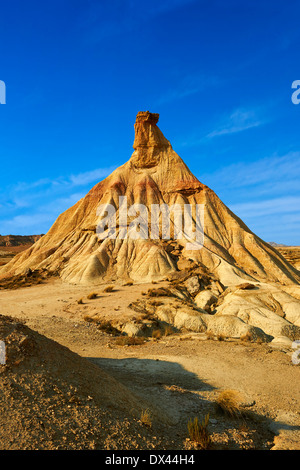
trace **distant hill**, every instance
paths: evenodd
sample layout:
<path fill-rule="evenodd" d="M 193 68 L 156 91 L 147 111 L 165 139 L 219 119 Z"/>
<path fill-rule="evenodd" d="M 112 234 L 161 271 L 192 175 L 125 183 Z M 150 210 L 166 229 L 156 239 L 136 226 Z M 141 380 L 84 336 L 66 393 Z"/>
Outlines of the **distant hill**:
<path fill-rule="evenodd" d="M 269 244 L 270 245 L 276 248 L 277 247 L 285 247 L 288 245 L 280 244 L 279 244 L 275 242 L 268 242 Z"/>
<path fill-rule="evenodd" d="M 41 234 L 39 235 L 31 235 L 27 236 L 15 235 L 0 235 L 0 247 L 12 247 L 26 245 L 31 245 L 33 244 L 40 239 L 43 235 Z"/>

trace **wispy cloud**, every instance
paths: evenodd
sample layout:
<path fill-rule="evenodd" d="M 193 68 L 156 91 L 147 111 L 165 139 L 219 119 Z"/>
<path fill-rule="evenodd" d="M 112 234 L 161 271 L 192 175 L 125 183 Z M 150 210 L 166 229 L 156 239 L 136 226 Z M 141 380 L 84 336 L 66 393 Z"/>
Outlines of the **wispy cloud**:
<path fill-rule="evenodd" d="M 260 190 L 264 192 L 275 192 L 280 188 L 285 191 L 293 191 L 296 183 L 299 191 L 300 169 L 300 152 L 290 152 L 284 155 L 279 155 L 275 154 L 255 161 L 242 161 L 220 168 L 216 171 L 208 174 L 203 173 L 199 177 L 213 186 L 223 186 L 225 180 L 229 188 L 240 188 L 252 186 L 259 186 Z"/>
<path fill-rule="evenodd" d="M 216 129 L 207 134 L 205 138 L 211 139 L 215 137 L 242 132 L 251 128 L 260 126 L 260 125 L 264 124 L 264 121 L 258 118 L 256 111 L 252 110 L 237 109 Z"/>
<path fill-rule="evenodd" d="M 96 183 L 110 174 L 117 167 L 115 167 L 101 168 L 77 174 L 73 174 L 65 177 L 59 176 L 53 179 L 45 178 L 30 182 L 21 182 L 8 188 L 2 188 L 0 195 L 0 205 L 1 209 L 0 220 L 0 234 L 30 234 L 46 232 L 54 222 L 60 213 L 64 211 L 73 205 L 87 193 L 91 185 Z"/>
<path fill-rule="evenodd" d="M 177 147 L 195 147 L 201 145 L 206 145 L 216 138 L 224 136 L 229 136 L 246 131 L 250 129 L 259 127 L 269 122 L 269 118 L 265 118 L 266 110 L 259 107 L 253 108 L 238 108 L 231 111 L 226 115 L 221 116 L 216 119 L 214 123 L 206 124 L 206 129 L 199 129 L 195 130 L 189 135 L 177 141 Z"/>
<path fill-rule="evenodd" d="M 230 206 L 233 211 L 237 213 L 243 214 L 244 217 L 255 217 L 255 218 L 268 215 L 278 214 L 297 213 L 299 219 L 300 209 L 300 196 L 284 196 L 266 200 L 255 201 L 233 204 Z"/>
<path fill-rule="evenodd" d="M 300 152 L 290 152 L 284 155 L 274 155 L 251 162 L 239 162 L 219 169 L 213 173 L 204 173 L 197 175 L 201 181 L 211 187 L 230 208 L 235 213 L 256 233 L 262 238 L 268 241 L 275 241 L 290 244 L 300 244 L 299 228 L 300 222 Z"/>

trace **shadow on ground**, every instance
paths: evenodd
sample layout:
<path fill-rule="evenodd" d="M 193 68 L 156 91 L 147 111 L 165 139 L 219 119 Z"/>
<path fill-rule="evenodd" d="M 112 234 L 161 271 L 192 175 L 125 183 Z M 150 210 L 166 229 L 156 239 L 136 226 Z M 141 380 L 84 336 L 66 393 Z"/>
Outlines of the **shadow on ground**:
<path fill-rule="evenodd" d="M 300 426 L 273 420 L 257 412 L 251 408 L 245 408 L 245 413 L 238 417 L 232 417 L 224 415 L 217 410 L 215 401 L 220 390 L 202 380 L 195 374 L 187 370 L 179 363 L 157 359 L 125 358 L 121 359 L 99 358 L 89 358 L 89 359 L 148 403 L 150 409 L 154 409 L 168 416 L 168 431 L 184 441 L 188 437 L 187 428 L 187 422 L 197 416 L 202 420 L 208 413 L 210 417 L 209 431 L 217 436 L 215 448 L 220 449 L 238 449 L 242 448 L 257 449 L 270 449 L 273 445 L 275 435 L 283 431 L 288 432 L 287 439 L 300 431 Z"/>

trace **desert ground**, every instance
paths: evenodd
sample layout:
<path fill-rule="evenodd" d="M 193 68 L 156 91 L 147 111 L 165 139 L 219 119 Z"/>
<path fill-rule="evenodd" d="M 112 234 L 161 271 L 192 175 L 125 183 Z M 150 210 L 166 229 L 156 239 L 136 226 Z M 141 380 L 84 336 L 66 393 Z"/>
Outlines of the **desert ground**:
<path fill-rule="evenodd" d="M 160 335 L 140 336 L 131 341 L 119 341 L 121 337 L 107 327 L 107 319 L 111 325 L 121 320 L 135 322 L 137 313 L 132 310 L 132 303 L 137 299 L 143 299 L 147 290 L 153 288 L 153 284 L 114 285 L 112 292 L 104 292 L 106 284 L 99 285 L 91 299 L 89 287 L 68 285 L 56 277 L 28 287 L 0 291 L 0 307 L 1 315 L 7 316 L 75 353 L 114 379 L 142 403 L 141 409 L 127 410 L 127 416 L 106 422 L 101 414 L 98 419 L 110 429 L 104 441 L 99 438 L 99 424 L 95 418 L 94 424 L 89 423 L 89 432 L 80 432 L 77 439 L 73 438 L 79 428 L 87 428 L 87 418 L 79 405 L 67 405 L 61 398 L 53 407 L 53 414 L 60 412 L 63 421 L 77 421 L 73 435 L 61 429 L 56 438 L 43 427 L 34 433 L 36 422 L 29 425 L 24 417 L 20 418 L 19 431 L 23 439 L 16 437 L 13 423 L 7 424 L 11 440 L 1 436 L 1 448 L 35 448 L 66 449 L 70 448 L 143 449 L 193 449 L 198 447 L 190 440 L 187 426 L 190 419 L 197 417 L 201 420 L 209 414 L 210 447 L 214 449 L 300 449 L 300 428 L 299 424 L 300 394 L 299 387 L 300 367 L 292 363 L 291 355 L 293 351 L 284 345 L 273 345 L 238 339 L 210 337 L 206 334 L 187 331 L 169 331 Z M 218 398 L 223 391 L 233 391 L 238 401 L 238 413 L 224 413 L 217 405 Z M 20 365 L 11 366 L 15 386 L 26 379 Z M 21 398 L 14 400 L 14 413 L 22 413 L 23 407 Z M 60 373 L 56 370 L 54 378 L 58 383 L 67 377 L 63 366 Z M 87 397 L 90 384 L 83 373 L 83 379 Z M 54 346 L 46 344 L 44 354 L 50 354 Z M 28 412 L 33 421 L 38 419 L 30 407 Z M 143 420 L 143 412 L 148 412 L 150 424 Z M 76 371 L 80 375 L 85 367 L 85 361 Z M 156 287 L 165 287 L 168 282 L 158 282 Z M 76 374 L 72 387 L 77 387 Z M 83 416 L 78 418 L 78 407 Z"/>

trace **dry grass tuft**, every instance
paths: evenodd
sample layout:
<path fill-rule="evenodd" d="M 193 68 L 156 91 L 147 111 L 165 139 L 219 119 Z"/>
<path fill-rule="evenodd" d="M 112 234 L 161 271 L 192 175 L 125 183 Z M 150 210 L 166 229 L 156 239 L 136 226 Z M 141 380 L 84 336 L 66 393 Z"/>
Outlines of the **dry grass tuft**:
<path fill-rule="evenodd" d="M 173 294 L 169 289 L 162 287 L 158 288 L 148 289 L 147 295 L 151 297 L 162 297 L 164 296 L 173 297 Z"/>
<path fill-rule="evenodd" d="M 152 427 L 152 419 L 151 412 L 147 409 L 142 411 L 140 420 L 143 425 L 150 428 Z"/>
<path fill-rule="evenodd" d="M 132 286 L 133 284 L 133 282 L 131 281 L 129 281 L 125 283 L 124 282 L 123 286 Z"/>
<path fill-rule="evenodd" d="M 122 346 L 133 346 L 140 345 L 144 344 L 145 340 L 145 338 L 143 337 L 138 337 L 132 336 L 134 337 L 123 336 L 119 336 L 116 341 L 116 344 Z"/>
<path fill-rule="evenodd" d="M 242 411 L 240 407 L 241 399 L 240 395 L 237 391 L 233 390 L 223 390 L 219 395 L 216 401 L 216 410 L 230 417 L 241 417 Z"/>
<path fill-rule="evenodd" d="M 95 317 L 92 317 L 88 315 L 87 315 L 82 318 L 87 322 L 92 323 L 93 323 L 98 327 L 96 328 L 108 334 L 115 336 L 120 336 L 120 331 L 112 325 L 110 321 L 101 320 Z"/>
<path fill-rule="evenodd" d="M 92 299 L 96 299 L 98 295 L 96 292 L 90 292 L 92 293 L 88 294 L 87 299 L 92 300 Z"/>
<path fill-rule="evenodd" d="M 110 285 L 106 287 L 105 287 L 103 291 L 104 292 L 112 292 L 114 289 L 114 285 Z"/>
<path fill-rule="evenodd" d="M 211 439 L 207 427 L 208 429 L 209 418 L 209 414 L 207 414 L 202 422 L 200 423 L 197 417 L 189 421 L 188 426 L 188 430 L 191 441 L 197 444 L 198 448 L 205 450 L 209 449 L 211 445 Z"/>

